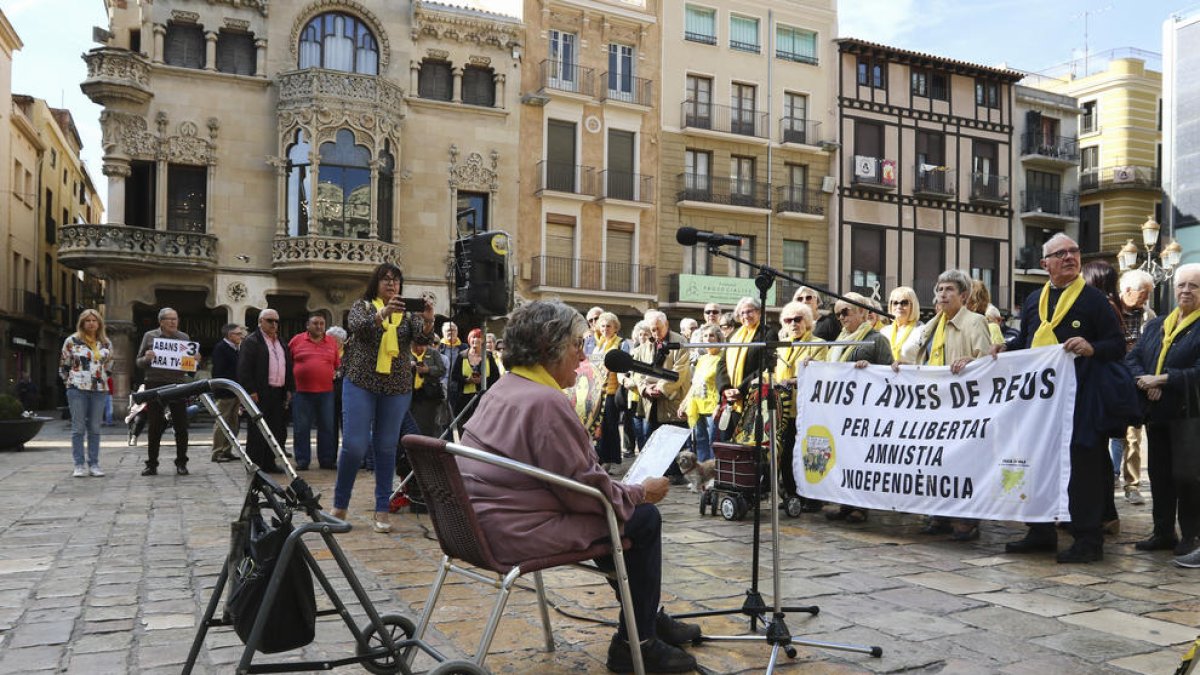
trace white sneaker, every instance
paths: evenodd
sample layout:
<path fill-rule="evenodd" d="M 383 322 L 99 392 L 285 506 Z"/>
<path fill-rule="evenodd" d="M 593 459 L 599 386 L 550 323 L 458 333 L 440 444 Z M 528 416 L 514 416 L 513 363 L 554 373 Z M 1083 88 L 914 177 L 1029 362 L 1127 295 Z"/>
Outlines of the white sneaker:
<path fill-rule="evenodd" d="M 86 477 L 87 473 L 84 465 L 75 465 L 73 473 L 73 477 Z"/>
<path fill-rule="evenodd" d="M 97 477 L 101 477 L 105 476 L 105 472 L 97 465 L 93 465 L 89 467 L 89 472 L 90 476 Z"/>
<path fill-rule="evenodd" d="M 1200 548 L 1199 548 L 1185 555 L 1176 557 L 1173 561 L 1176 566 L 1187 568 L 1200 568 Z"/>
<path fill-rule="evenodd" d="M 1145 499 L 1138 489 L 1125 489 L 1125 498 L 1130 504 L 1137 505 L 1145 504 Z"/>

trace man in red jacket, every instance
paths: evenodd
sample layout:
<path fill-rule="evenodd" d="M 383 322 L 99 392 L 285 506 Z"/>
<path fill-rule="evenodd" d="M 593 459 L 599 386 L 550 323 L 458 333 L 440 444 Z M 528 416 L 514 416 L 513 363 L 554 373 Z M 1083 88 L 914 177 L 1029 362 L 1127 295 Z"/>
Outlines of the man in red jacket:
<path fill-rule="evenodd" d="M 336 448 L 334 444 L 334 374 L 340 363 L 336 341 L 325 334 L 326 320 L 323 314 L 314 313 L 307 319 L 306 332 L 295 335 L 288 344 L 293 362 L 293 372 L 296 388 L 292 403 L 293 430 L 294 434 L 293 448 L 298 468 L 302 470 L 308 469 L 311 459 L 311 429 L 315 421 L 317 432 L 317 458 L 321 469 L 334 469 L 336 465 Z"/>

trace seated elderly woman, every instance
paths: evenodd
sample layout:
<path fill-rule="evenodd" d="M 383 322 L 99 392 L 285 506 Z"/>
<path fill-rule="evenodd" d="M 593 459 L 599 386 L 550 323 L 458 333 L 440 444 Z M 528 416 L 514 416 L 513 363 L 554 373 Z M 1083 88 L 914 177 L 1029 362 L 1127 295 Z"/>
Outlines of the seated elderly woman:
<path fill-rule="evenodd" d="M 661 557 L 661 516 L 654 505 L 668 493 L 668 481 L 661 477 L 649 478 L 639 485 L 617 484 L 600 466 L 587 433 L 562 389 L 574 384 L 578 365 L 584 357 L 585 320 L 577 311 L 555 300 L 529 303 L 512 312 L 504 333 L 506 374 L 491 388 L 466 426 L 462 443 L 564 476 L 593 487 L 608 496 L 631 544 L 624 552 L 641 651 L 647 672 L 689 672 L 696 668 L 696 659 L 677 647 L 700 637 L 699 627 L 678 622 L 660 609 Z M 459 464 L 481 526 L 497 536 L 491 539 L 495 557 L 511 565 L 533 556 L 545 556 L 585 549 L 608 534 L 605 516 L 589 498 L 504 469 L 461 458 Z M 634 672 L 623 612 L 617 632 L 609 647 L 607 667 L 614 672 Z M 603 568 L 612 569 L 611 557 L 595 560 Z"/>

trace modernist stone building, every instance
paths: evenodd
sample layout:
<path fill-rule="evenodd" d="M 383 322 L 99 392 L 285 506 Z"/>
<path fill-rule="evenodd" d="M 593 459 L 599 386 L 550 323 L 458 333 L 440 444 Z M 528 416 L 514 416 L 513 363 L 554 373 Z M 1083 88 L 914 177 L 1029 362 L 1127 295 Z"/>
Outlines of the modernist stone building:
<path fill-rule="evenodd" d="M 134 378 L 131 353 L 141 332 L 156 325 L 157 308 L 168 305 L 180 311 L 182 328 L 209 350 L 227 320 L 254 326 L 261 308 L 279 309 L 285 337 L 301 331 L 307 312 L 326 311 L 339 324 L 377 262 L 394 259 L 405 270 L 405 294 L 433 293 L 439 313 L 449 312 L 452 241 L 461 233 L 479 229 L 510 229 L 516 221 L 516 190 L 500 188 L 517 180 L 518 95 L 507 79 L 518 75 L 522 27 L 518 19 L 420 0 L 105 0 L 111 20 L 107 44 L 86 54 L 88 77 L 81 88 L 100 105 L 109 206 L 106 222 L 62 227 L 60 259 L 108 279 L 106 304 L 110 328 L 120 355 L 115 383 L 119 399 Z"/>

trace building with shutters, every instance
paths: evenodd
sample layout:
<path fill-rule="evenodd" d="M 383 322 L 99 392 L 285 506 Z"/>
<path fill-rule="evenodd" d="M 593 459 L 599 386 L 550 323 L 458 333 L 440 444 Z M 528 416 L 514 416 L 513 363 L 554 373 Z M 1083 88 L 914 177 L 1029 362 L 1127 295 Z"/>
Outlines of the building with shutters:
<path fill-rule="evenodd" d="M 1162 225 L 1164 235 L 1177 239 L 1183 247 L 1183 263 L 1200 262 L 1200 132 L 1200 111 L 1195 104 L 1200 102 L 1200 54 L 1193 47 L 1200 38 L 1200 9 L 1172 16 L 1163 23 L 1162 129 L 1163 159 L 1162 163 L 1164 204 Z"/>

